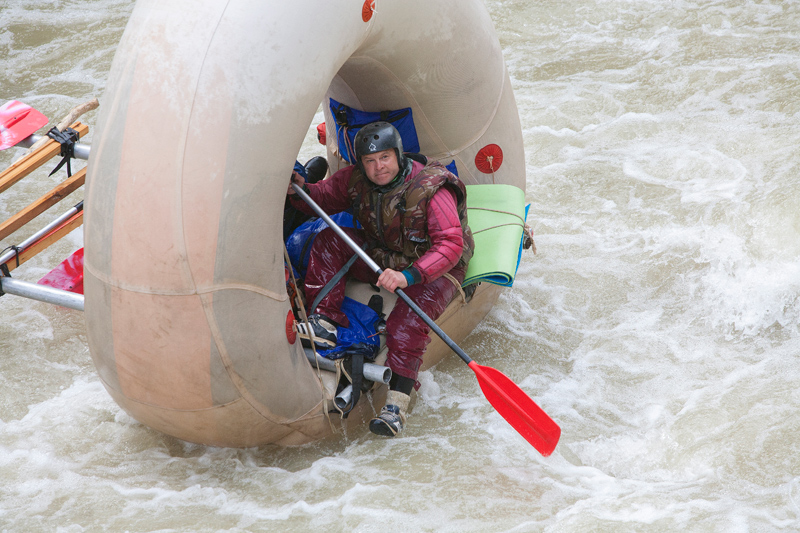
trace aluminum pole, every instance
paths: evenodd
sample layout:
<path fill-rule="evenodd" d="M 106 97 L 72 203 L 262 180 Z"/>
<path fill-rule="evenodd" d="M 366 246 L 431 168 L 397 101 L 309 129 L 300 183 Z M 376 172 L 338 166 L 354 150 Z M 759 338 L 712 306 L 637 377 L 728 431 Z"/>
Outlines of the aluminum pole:
<path fill-rule="evenodd" d="M 90 153 L 91 146 L 83 143 L 75 143 L 73 149 L 74 157 L 75 159 L 88 160 Z M 15 145 L 19 147 L 29 148 L 44 136 L 35 134 L 22 140 Z"/>
<path fill-rule="evenodd" d="M 13 249 L 6 253 L 0 256 L 0 265 L 4 264 L 12 259 L 31 245 L 68 220 L 77 213 L 83 209 L 83 201 L 82 201 L 43 228 L 17 246 L 17 250 Z"/>
<path fill-rule="evenodd" d="M 20 280 L 10 277 L 0 276 L 0 291 L 5 293 L 36 300 L 73 309 L 80 311 L 84 311 L 84 296 L 82 295 L 46 286 Z"/>
<path fill-rule="evenodd" d="M 362 373 L 365 378 L 371 381 L 375 382 L 388 384 L 392 375 L 392 370 L 388 367 L 371 363 L 364 363 Z M 304 348 L 307 358 L 312 365 L 327 371 L 336 372 L 336 365 L 334 361 L 323 357 L 319 355 L 315 356 L 313 350 Z"/>
<path fill-rule="evenodd" d="M 343 389 L 340 393 L 335 396 L 334 401 L 337 408 L 344 410 L 352 401 L 353 386 L 354 385 L 350 384 Z"/>

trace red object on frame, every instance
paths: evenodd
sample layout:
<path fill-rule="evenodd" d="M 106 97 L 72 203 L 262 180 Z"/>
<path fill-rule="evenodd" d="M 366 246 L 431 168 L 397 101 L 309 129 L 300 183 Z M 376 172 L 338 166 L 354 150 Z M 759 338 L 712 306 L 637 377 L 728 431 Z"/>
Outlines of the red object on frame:
<path fill-rule="evenodd" d="M 79 294 L 83 294 L 83 281 L 84 273 L 83 269 L 84 261 L 84 247 L 75 252 L 50 272 L 38 281 L 39 284 Z"/>

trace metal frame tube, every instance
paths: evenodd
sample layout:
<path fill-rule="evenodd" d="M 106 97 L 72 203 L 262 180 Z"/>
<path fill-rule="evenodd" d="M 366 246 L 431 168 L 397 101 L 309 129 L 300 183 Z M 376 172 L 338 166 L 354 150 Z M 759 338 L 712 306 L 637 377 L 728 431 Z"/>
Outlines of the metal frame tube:
<path fill-rule="evenodd" d="M 347 385 L 340 393 L 335 396 L 334 401 L 335 404 L 338 409 L 343 410 L 351 403 L 352 399 L 353 388 L 352 384 Z"/>
<path fill-rule="evenodd" d="M 9 277 L 0 276 L 0 290 L 4 293 L 32 299 L 73 309 L 80 311 L 84 311 L 84 296 L 55 288 L 24 281 Z"/>
<path fill-rule="evenodd" d="M 27 239 L 17 246 L 20 252 L 21 252 L 40 239 L 65 222 L 74 215 L 83 209 L 83 201 L 82 201 Z M 17 255 L 18 251 L 13 249 L 8 252 L 0 256 L 0 264 L 4 264 L 14 258 Z"/>
<path fill-rule="evenodd" d="M 77 310 L 84 311 L 84 296 L 70 292 L 34 283 L 27 282 L 10 277 L 0 276 L 0 293 L 5 293 L 53 304 Z M 20 253 L 72 217 L 83 209 L 83 200 L 33 235 L 21 243 L 17 247 L 0 256 L 0 266 L 14 259 Z"/>
<path fill-rule="evenodd" d="M 90 153 L 91 145 L 80 143 L 75 143 L 73 151 L 75 159 L 88 160 Z M 28 148 L 32 146 L 44 136 L 35 134 L 22 140 L 15 145 L 19 147 Z"/>
<path fill-rule="evenodd" d="M 363 377 L 371 381 L 388 384 L 391 379 L 392 373 L 391 369 L 388 367 L 371 363 L 364 363 L 363 370 Z M 307 357 L 312 366 L 318 366 L 322 369 L 327 371 L 336 372 L 336 365 L 334 361 L 318 355 L 316 357 L 312 350 L 303 348 Z"/>

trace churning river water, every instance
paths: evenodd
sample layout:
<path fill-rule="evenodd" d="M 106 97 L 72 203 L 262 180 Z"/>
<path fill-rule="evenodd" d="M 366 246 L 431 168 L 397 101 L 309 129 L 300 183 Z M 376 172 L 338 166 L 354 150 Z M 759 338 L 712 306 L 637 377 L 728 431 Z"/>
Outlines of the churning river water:
<path fill-rule="evenodd" d="M 475 532 L 696 531 L 729 532 L 800 531 L 800 72 L 800 5 L 797 1 L 691 0 L 488 0 L 488 6 L 500 37 L 522 119 L 527 159 L 527 191 L 538 254 L 525 253 L 515 285 L 462 346 L 477 362 L 503 370 L 563 426 L 562 440 L 552 457 L 542 458 L 486 402 L 471 371 L 454 356 L 421 376 L 422 386 L 406 432 L 396 440 L 379 440 L 365 432 L 298 448 L 219 449 L 184 443 L 146 428 L 121 411 L 101 386 L 90 360 L 82 314 L 7 295 L 0 298 L 0 531 L 418 531 Z M 74 106 L 103 93 L 113 54 L 134 3 L 129 0 L 6 0 L 0 3 L 0 101 L 21 99 L 56 120 Z M 55 185 L 44 170 L 1 195 L 2 221 Z M 35 281 L 83 243 L 80 230 L 17 270 L 20 279 Z M 0 154 L 3 168 L 21 153 L 16 148 Z M 22 230 L 2 246 L 19 242 L 31 232 Z M 309 141 L 303 149 L 310 157 L 318 148 Z M 82 119 L 93 127 L 95 111 Z M 55 207 L 46 219 L 67 208 Z"/>

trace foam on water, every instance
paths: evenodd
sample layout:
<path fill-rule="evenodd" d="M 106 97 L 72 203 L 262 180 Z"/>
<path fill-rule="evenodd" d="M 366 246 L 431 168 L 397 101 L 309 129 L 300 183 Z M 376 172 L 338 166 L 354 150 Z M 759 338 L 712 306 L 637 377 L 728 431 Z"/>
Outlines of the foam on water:
<path fill-rule="evenodd" d="M 143 427 L 118 409 L 99 383 L 89 357 L 81 314 L 7 296 L 0 300 L 0 527 L 9 531 L 345 531 L 771 531 L 800 529 L 800 371 L 796 362 L 800 348 L 800 155 L 800 4 L 792 2 L 573 2 L 493 0 L 487 2 L 499 33 L 521 114 L 527 153 L 528 191 L 538 256 L 525 251 L 516 283 L 462 347 L 478 362 L 504 371 L 563 427 L 562 441 L 551 458 L 541 458 L 485 401 L 470 370 L 455 357 L 424 373 L 409 426 L 400 440 L 375 439 L 364 430 L 302 448 L 217 449 L 183 443 Z M 133 3 L 121 0 L 31 2 L 20 0 L 0 6 L 1 99 L 23 99 L 53 118 L 102 91 L 115 46 Z M 2 195 L 0 216 L 9 216 L 59 182 L 42 172 L 30 185 L 19 184 Z M 19 269 L 21 279 L 35 281 L 82 243 L 79 231 Z M 299 159 L 319 154 L 312 127 L 323 119 L 318 112 Z M 0 164 L 8 165 L 16 154 L 4 152 Z"/>

